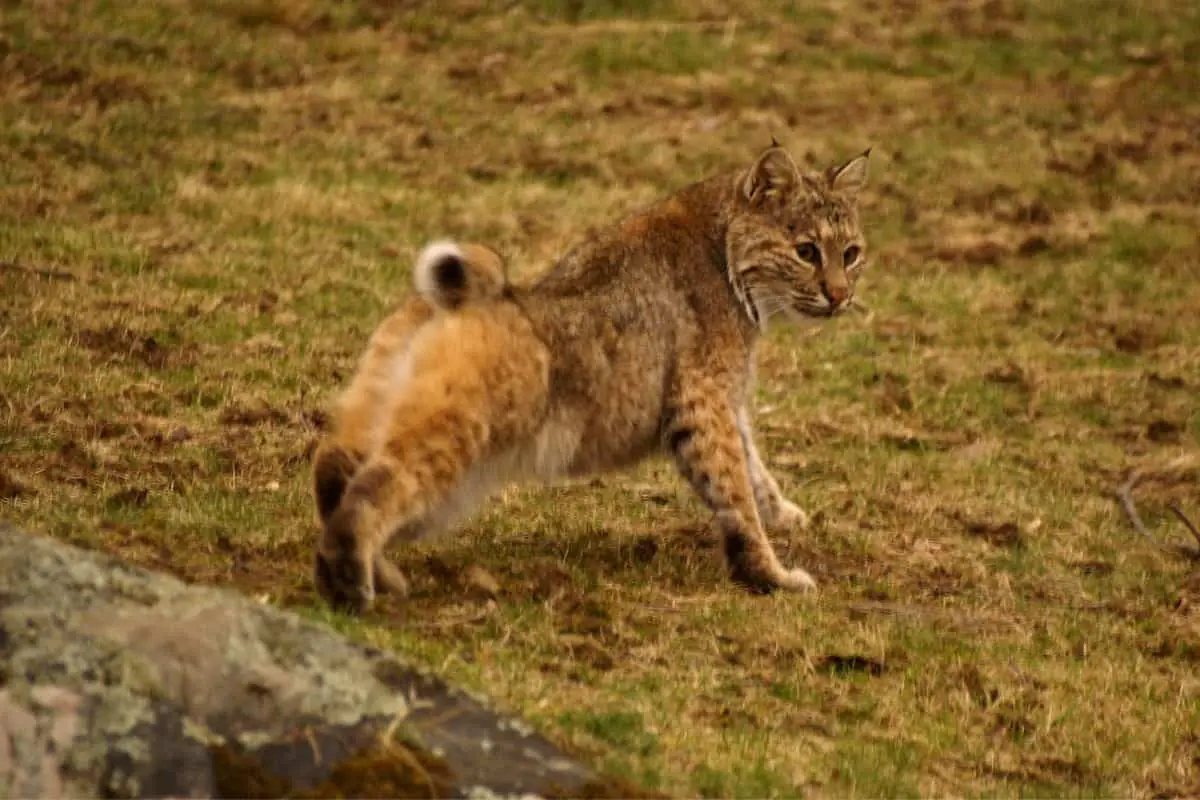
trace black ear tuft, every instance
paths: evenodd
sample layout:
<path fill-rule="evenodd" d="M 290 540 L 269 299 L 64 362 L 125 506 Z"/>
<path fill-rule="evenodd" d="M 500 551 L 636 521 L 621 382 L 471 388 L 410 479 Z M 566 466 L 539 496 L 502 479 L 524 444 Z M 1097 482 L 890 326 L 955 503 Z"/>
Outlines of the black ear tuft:
<path fill-rule="evenodd" d="M 435 281 L 442 290 L 451 292 L 462 291 L 466 286 L 466 273 L 465 266 L 460 257 L 453 255 L 446 255 L 438 263 L 435 268 Z"/>

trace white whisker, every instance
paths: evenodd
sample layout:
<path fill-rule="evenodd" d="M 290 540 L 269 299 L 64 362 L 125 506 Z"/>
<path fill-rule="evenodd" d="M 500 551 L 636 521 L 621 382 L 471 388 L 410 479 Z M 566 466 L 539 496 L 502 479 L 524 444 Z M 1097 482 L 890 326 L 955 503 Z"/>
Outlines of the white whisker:
<path fill-rule="evenodd" d="M 787 300 L 776 295 L 766 295 L 759 300 L 758 309 L 764 319 L 768 319 L 788 309 L 791 305 Z"/>

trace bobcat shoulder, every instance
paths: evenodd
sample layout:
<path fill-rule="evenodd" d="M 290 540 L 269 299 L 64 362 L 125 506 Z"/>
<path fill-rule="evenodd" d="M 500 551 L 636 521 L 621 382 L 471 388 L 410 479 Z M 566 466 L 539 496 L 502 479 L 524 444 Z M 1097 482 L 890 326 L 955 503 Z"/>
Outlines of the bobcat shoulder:
<path fill-rule="evenodd" d="M 315 581 L 323 597 L 335 606 L 358 612 L 370 607 L 377 590 L 404 592 L 406 579 L 382 555 L 389 540 L 414 540 L 451 526 L 496 489 L 514 481 L 545 481 L 619 468 L 665 450 L 715 515 L 733 580 L 758 591 L 812 589 L 809 573 L 781 565 L 764 531 L 804 524 L 804 512 L 784 498 L 755 446 L 750 414 L 755 341 L 773 317 L 832 318 L 849 306 L 867 255 L 855 200 L 866 179 L 868 152 L 822 172 L 802 173 L 785 150 L 773 144 L 747 168 L 701 181 L 602 231 L 566 254 L 554 267 L 530 285 L 511 285 L 499 255 L 480 245 L 439 242 L 425 247 L 415 268 L 417 293 L 376 330 L 334 414 L 334 428 L 314 459 L 314 491 L 323 529 L 316 547 Z"/>

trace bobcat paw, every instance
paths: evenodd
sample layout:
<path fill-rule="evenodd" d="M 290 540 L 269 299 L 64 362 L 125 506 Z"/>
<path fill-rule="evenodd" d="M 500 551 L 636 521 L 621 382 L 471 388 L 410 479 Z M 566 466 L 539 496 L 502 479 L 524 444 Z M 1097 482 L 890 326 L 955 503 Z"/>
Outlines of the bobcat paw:
<path fill-rule="evenodd" d="M 357 517 L 353 510 L 341 506 L 330 518 L 316 547 L 313 579 L 319 594 L 334 609 L 353 614 L 363 614 L 371 608 L 375 600 L 374 559 L 368 549 L 362 545 L 356 535 Z"/>
<path fill-rule="evenodd" d="M 799 568 L 789 569 L 778 564 L 772 556 L 769 564 L 756 563 L 754 559 L 736 559 L 731 562 L 731 576 L 736 583 L 757 594 L 769 594 L 779 591 L 802 592 L 800 593 L 815 592 L 817 588 L 816 582 L 806 570 Z"/>
<path fill-rule="evenodd" d="M 372 607 L 375 597 L 375 590 L 370 569 L 357 554 L 338 554 L 331 557 L 317 551 L 314 568 L 314 582 L 321 597 L 334 609 L 348 614 L 363 614 Z"/>
<path fill-rule="evenodd" d="M 785 499 L 781 499 L 779 508 L 772 522 L 772 527 L 780 531 L 806 528 L 809 520 L 806 512 L 797 505 Z"/>
<path fill-rule="evenodd" d="M 784 578 L 780 583 L 780 588 L 791 591 L 800 592 L 814 592 L 818 589 L 816 582 L 806 570 L 799 568 L 795 568 L 787 570 Z"/>

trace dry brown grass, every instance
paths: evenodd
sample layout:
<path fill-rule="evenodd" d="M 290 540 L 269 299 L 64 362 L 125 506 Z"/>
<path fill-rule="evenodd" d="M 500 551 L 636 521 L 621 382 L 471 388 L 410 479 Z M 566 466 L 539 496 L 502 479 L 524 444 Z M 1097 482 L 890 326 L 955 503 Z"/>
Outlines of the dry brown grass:
<path fill-rule="evenodd" d="M 1189 541 L 1168 504 L 1200 519 L 1200 67 L 1200 15 L 1186 2 L 951 0 L 931 6 L 897 0 L 741 5 L 735 17 L 711 3 L 622 0 L 506 4 L 343 1 L 100 4 L 46 1 L 3 8 L 0 37 L 0 513 L 33 529 L 200 581 L 265 596 L 431 665 L 534 720 L 553 738 L 634 779 L 675 793 L 717 795 L 1179 795 L 1200 793 L 1200 574 L 1197 563 L 1159 549 L 1135 533 L 1111 495 L 1134 467 L 1147 475 L 1135 492 L 1143 519 L 1160 540 Z M 774 134 L 808 161 L 825 161 L 876 145 L 866 215 L 876 257 L 864 294 L 874 313 L 814 332 L 774 331 L 762 352 L 760 406 L 766 449 L 790 495 L 816 515 L 811 531 L 778 540 L 787 560 L 810 568 L 823 586 L 818 599 L 748 597 L 728 584 L 702 510 L 665 465 L 560 487 L 506 492 L 455 537 L 399 555 L 416 593 L 359 623 L 317 609 L 307 574 L 314 530 L 306 470 L 325 407 L 390 301 L 407 290 L 409 263 L 432 235 L 486 240 L 530 273 L 597 226 L 690 181 L 746 160 Z M 477 565 L 501 584 L 495 600 L 468 578 Z"/>

